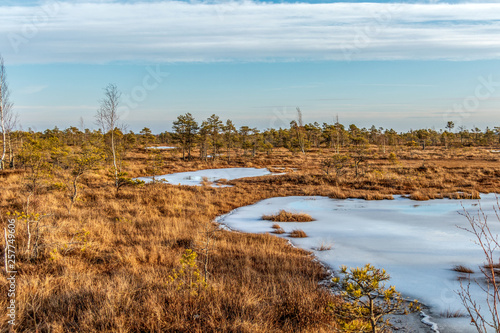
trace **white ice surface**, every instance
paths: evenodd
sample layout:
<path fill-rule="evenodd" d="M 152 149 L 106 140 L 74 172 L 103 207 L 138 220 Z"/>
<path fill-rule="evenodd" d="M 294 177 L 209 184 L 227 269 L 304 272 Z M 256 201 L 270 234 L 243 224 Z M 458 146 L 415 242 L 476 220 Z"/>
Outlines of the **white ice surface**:
<path fill-rule="evenodd" d="M 395 195 L 395 200 L 367 201 L 360 199 L 337 200 L 324 197 L 281 197 L 264 200 L 254 205 L 239 208 L 220 218 L 218 222 L 223 223 L 233 229 L 251 233 L 271 232 L 274 222 L 261 220 L 262 215 L 276 213 L 281 209 L 296 212 L 304 212 L 310 214 L 317 221 L 304 223 L 278 223 L 287 233 L 278 236 L 288 238 L 288 233 L 294 229 L 302 229 L 307 233 L 308 238 L 290 238 L 293 244 L 310 251 L 322 244 L 331 245 L 332 249 L 328 251 L 314 251 L 320 261 L 335 269 L 342 265 L 350 267 L 359 267 L 369 263 L 387 270 L 391 277 L 390 284 L 393 285 L 407 297 L 416 298 L 431 308 L 431 316 L 438 324 L 441 332 L 475 332 L 468 318 L 439 318 L 442 312 L 462 310 L 465 314 L 464 308 L 456 292 L 461 288 L 457 279 L 460 274 L 451 270 L 456 265 L 464 265 L 478 272 L 478 266 L 484 262 L 484 256 L 481 249 L 473 242 L 474 236 L 456 226 L 469 227 L 467 219 L 458 212 L 463 212 L 461 202 L 469 213 L 478 213 L 478 200 L 456 200 L 444 199 L 425 201 L 414 201 Z M 489 217 L 489 225 L 495 233 L 500 233 L 500 225 L 495 216 L 493 209 L 497 199 L 494 194 L 483 195 L 480 204 Z M 477 288 L 471 289 L 484 310 L 487 309 L 484 294 Z"/>
<path fill-rule="evenodd" d="M 269 175 L 273 174 L 268 169 L 264 168 L 260 169 L 256 168 L 224 168 L 220 169 L 208 169 L 188 172 L 176 173 L 158 176 L 156 176 L 156 180 L 162 180 L 166 181 L 170 184 L 176 185 L 180 185 L 201 186 L 204 176 L 211 182 L 214 182 L 221 179 L 231 180 L 248 177 L 255 177 Z M 140 177 L 134 179 L 142 180 L 146 182 L 151 182 L 153 177 Z M 218 186 L 214 184 L 211 186 Z"/>

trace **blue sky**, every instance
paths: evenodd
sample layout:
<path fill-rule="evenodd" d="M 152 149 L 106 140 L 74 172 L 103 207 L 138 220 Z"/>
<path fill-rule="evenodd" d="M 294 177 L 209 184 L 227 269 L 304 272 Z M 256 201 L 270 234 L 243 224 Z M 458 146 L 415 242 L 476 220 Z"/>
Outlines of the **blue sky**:
<path fill-rule="evenodd" d="M 157 132 L 171 129 L 171 122 L 180 114 L 191 112 L 199 121 L 215 113 L 225 119 L 233 119 L 238 126 L 247 125 L 263 128 L 287 126 L 295 116 L 295 108 L 300 106 L 306 122 L 332 122 L 337 113 L 342 123 L 369 127 L 373 124 L 403 130 L 422 127 L 443 128 L 448 119 L 467 127 L 500 126 L 500 2 L 347 2 L 319 2 L 191 1 L 54 1 L 3 1 L 0 7 L 0 51 L 6 62 L 13 99 L 23 127 L 41 130 L 46 128 L 76 126 L 82 116 L 87 127 L 94 127 L 93 120 L 104 86 L 114 82 L 123 93 L 122 120 L 135 132 L 146 126 Z"/>

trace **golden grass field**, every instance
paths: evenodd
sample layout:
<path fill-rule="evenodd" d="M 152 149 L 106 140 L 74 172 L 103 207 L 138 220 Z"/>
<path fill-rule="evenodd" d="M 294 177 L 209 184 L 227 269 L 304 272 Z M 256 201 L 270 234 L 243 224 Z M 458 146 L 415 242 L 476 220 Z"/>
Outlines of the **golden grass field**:
<path fill-rule="evenodd" d="M 230 163 L 223 160 L 204 162 L 197 160 L 183 161 L 177 152 L 163 151 L 164 162 L 160 174 L 211 168 L 236 167 L 267 167 L 273 171 L 286 171 L 286 175 L 242 179 L 227 182 L 235 186 L 223 188 L 175 186 L 160 184 L 124 187 L 118 193 L 104 170 L 82 176 L 81 193 L 70 213 L 68 192 L 64 185 L 65 170 L 60 170 L 45 180 L 45 186 L 31 201 L 30 210 L 47 216 L 40 221 L 38 257 L 30 259 L 24 250 L 27 243 L 26 224 L 19 223 L 16 230 L 18 251 L 17 260 L 17 305 L 16 332 L 334 332 L 337 319 L 327 305 L 343 302 L 318 283 L 328 277 L 326 270 L 306 251 L 291 247 L 286 241 L 271 234 L 254 235 L 220 230 L 213 233 L 213 221 L 216 216 L 269 197 L 296 195 L 321 195 L 337 198 L 389 199 L 398 194 L 408 195 L 415 200 L 446 197 L 455 198 L 477 198 L 479 193 L 500 192 L 500 156 L 485 148 L 428 148 L 424 150 L 406 147 L 394 149 L 398 161 L 387 160 L 387 154 L 372 146 L 369 157 L 356 178 L 353 169 L 338 179 L 321 171 L 320 161 L 333 152 L 325 149 L 293 154 L 285 149 L 275 149 L 272 154 L 259 153 L 255 158 L 239 155 Z M 8 212 L 25 210 L 27 194 L 23 188 L 23 171 L 5 171 L 0 173 L 0 215 L 5 226 Z M 197 265 L 203 274 L 207 234 L 213 242 L 209 247 L 207 268 L 208 274 L 207 285 L 181 289 L 170 277 L 181 268 L 181 258 L 186 249 L 192 249 L 198 253 Z M 131 177 L 146 176 L 149 157 L 145 150 L 137 148 L 126 154 L 125 163 Z M 0 317 L 6 317 L 8 282 L 3 274 L 0 281 Z M 0 330 L 7 333 L 9 326 L 4 319 Z"/>

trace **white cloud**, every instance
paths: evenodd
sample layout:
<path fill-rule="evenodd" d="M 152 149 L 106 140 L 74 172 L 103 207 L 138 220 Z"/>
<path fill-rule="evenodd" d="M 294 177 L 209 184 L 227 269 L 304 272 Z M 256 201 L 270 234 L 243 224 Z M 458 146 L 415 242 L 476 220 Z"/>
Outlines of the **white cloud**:
<path fill-rule="evenodd" d="M 35 94 L 41 92 L 47 88 L 49 86 L 45 85 L 40 85 L 36 86 L 27 86 L 23 88 L 22 87 L 19 91 L 20 94 L 28 95 Z"/>
<path fill-rule="evenodd" d="M 121 61 L 167 62 L 172 61 L 216 61 L 331 60 L 436 59 L 458 60 L 500 59 L 500 3 L 422 4 L 350 3 L 311 4 L 301 3 L 282 3 L 278 4 L 249 2 L 191 3 L 173 1 L 129 4 L 101 2 L 72 3 L 52 1 L 41 7 L 0 7 L 2 18 L 0 29 L 0 51 L 9 63 L 48 63 L 57 62 L 102 63 Z"/>

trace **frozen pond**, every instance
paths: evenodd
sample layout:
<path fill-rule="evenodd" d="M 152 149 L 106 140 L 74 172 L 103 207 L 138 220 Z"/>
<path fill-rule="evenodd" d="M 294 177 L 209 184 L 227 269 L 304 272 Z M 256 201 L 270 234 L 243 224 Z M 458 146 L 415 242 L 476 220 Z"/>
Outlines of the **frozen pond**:
<path fill-rule="evenodd" d="M 456 200 L 444 199 L 424 201 L 414 201 L 395 195 L 395 200 L 367 201 L 360 199 L 337 200 L 324 197 L 281 197 L 264 200 L 254 205 L 239 208 L 217 220 L 233 229 L 251 233 L 273 232 L 272 225 L 277 222 L 286 232 L 278 236 L 288 238 L 288 233 L 294 229 L 305 230 L 308 238 L 289 238 L 294 245 L 314 252 L 320 261 L 335 269 L 342 265 L 353 267 L 364 266 L 367 262 L 384 269 L 391 275 L 390 283 L 406 296 L 418 299 L 431 308 L 432 320 L 438 323 L 441 332 L 476 332 L 475 328 L 469 325 L 470 318 L 448 318 L 440 317 L 443 312 L 461 310 L 465 315 L 465 310 L 456 292 L 461 288 L 457 278 L 461 275 L 451 269 L 456 265 L 463 265 L 479 272 L 478 268 L 484 261 L 484 253 L 473 241 L 474 236 L 456 226 L 469 227 L 467 219 L 458 213 L 463 211 L 461 203 L 468 212 L 477 214 L 480 203 L 484 211 L 489 217 L 489 224 L 494 233 L 500 233 L 500 223 L 496 218 L 493 208 L 496 204 L 495 194 L 481 194 L 482 200 Z M 261 219 L 263 214 L 276 214 L 282 209 L 296 213 L 303 212 L 311 215 L 317 221 L 301 223 L 265 221 Z M 477 288 L 471 289 L 485 312 L 487 309 L 484 293 Z M 322 245 L 331 246 L 331 250 L 321 251 L 313 250 Z"/>
<path fill-rule="evenodd" d="M 265 168 L 223 168 L 221 169 L 208 169 L 188 172 L 176 173 L 158 176 L 155 176 L 156 180 L 162 180 L 174 185 L 180 185 L 201 186 L 204 178 L 211 182 L 214 182 L 223 179 L 230 180 L 248 177 L 256 177 L 274 174 Z M 152 177 L 140 177 L 135 179 L 147 182 L 152 182 Z M 216 183 L 211 185 L 217 187 Z"/>

